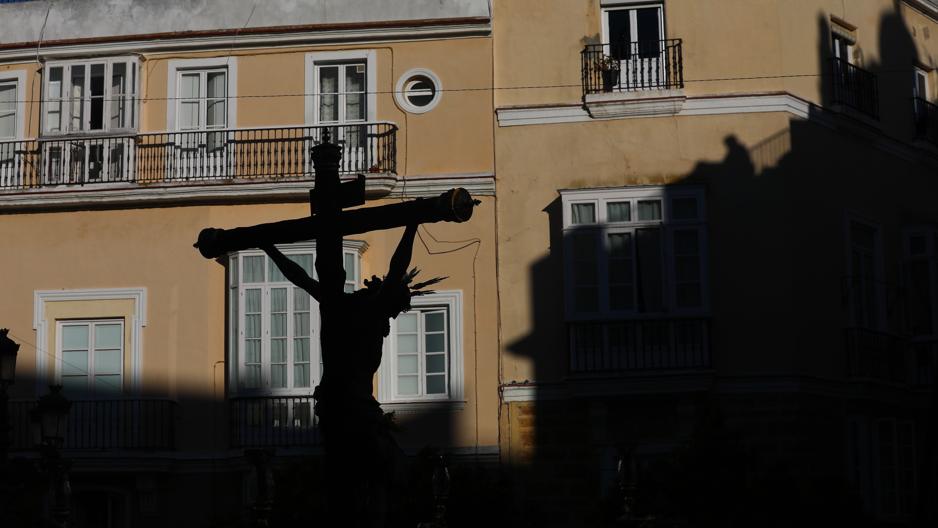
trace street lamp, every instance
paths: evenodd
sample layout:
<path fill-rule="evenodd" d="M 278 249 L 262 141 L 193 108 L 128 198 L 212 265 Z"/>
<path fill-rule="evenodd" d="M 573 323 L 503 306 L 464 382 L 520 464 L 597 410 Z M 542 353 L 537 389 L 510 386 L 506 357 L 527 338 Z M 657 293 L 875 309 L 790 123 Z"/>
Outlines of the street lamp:
<path fill-rule="evenodd" d="M 46 467 L 50 475 L 51 516 L 56 526 L 63 528 L 67 527 L 70 511 L 70 497 L 71 491 L 68 473 L 69 462 L 61 457 L 60 449 L 64 445 L 67 417 L 72 403 L 61 393 L 62 385 L 51 385 L 49 394 L 42 396 L 31 414 L 34 434 Z"/>
<path fill-rule="evenodd" d="M 14 384 L 15 374 L 15 366 L 18 350 L 20 345 L 11 340 L 7 335 L 9 330 L 5 328 L 0 330 L 0 466 L 5 466 L 7 459 L 10 442 L 9 434 L 11 429 L 9 422 L 8 397 L 8 386 Z"/>

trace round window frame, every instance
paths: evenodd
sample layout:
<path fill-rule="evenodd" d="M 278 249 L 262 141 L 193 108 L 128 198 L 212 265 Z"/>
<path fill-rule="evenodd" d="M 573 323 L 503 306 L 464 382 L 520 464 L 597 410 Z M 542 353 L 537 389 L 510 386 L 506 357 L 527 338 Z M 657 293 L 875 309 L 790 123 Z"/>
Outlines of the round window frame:
<path fill-rule="evenodd" d="M 414 68 L 404 73 L 397 81 L 395 89 L 395 100 L 398 106 L 403 110 L 409 113 L 418 114 L 429 112 L 437 106 L 442 96 L 442 84 L 438 76 L 430 70 L 423 68 Z M 423 106 L 415 106 L 407 99 L 407 95 L 404 91 L 405 86 L 417 76 L 423 76 L 430 80 L 434 86 L 434 92 L 433 97 L 427 105 Z"/>

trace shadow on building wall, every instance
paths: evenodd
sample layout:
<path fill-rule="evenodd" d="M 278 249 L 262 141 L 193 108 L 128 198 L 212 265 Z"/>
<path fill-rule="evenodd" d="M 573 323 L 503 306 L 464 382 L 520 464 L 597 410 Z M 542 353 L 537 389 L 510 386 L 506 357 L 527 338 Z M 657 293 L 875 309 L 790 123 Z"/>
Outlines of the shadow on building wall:
<path fill-rule="evenodd" d="M 564 320 L 564 250 L 569 247 L 560 197 L 544 206 L 543 225 L 551 233 L 548 253 L 529 267 L 532 332 L 506 346 L 511 354 L 531 362 L 536 380 L 502 380 L 535 393 L 533 401 L 506 404 L 508 453 L 502 453 L 514 471 L 518 526 L 787 526 L 876 525 L 885 521 L 920 527 L 935 522 L 936 430 L 935 347 L 922 356 L 912 352 L 903 283 L 903 228 L 912 225 L 936 225 L 934 168 L 888 154 L 892 139 L 911 140 L 911 88 L 916 49 L 897 4 L 880 18 L 881 50 L 863 65 L 879 77 L 877 88 L 882 135 L 849 108 L 834 114 L 829 18 L 819 15 L 822 107 L 812 106 L 808 120 L 794 119 L 783 130 L 748 145 L 730 131 L 724 138 L 725 154 L 719 162 L 702 162 L 663 188 L 663 195 L 692 185 L 705 188 L 707 245 L 705 267 L 710 300 L 704 323 L 705 343 L 689 343 L 678 316 L 664 312 L 643 314 L 620 321 L 593 321 L 598 336 L 581 349 L 580 324 Z M 852 218 L 875 223 L 885 264 L 875 277 L 852 270 Z M 642 329 L 666 328 L 668 344 L 640 352 L 669 355 L 656 364 L 629 360 L 640 344 L 610 346 L 613 325 Z M 865 302 L 883 316 L 874 329 L 857 322 L 858 303 Z M 876 281 L 875 296 L 859 302 L 861 285 Z M 902 378 L 882 378 L 892 361 Z M 686 360 L 702 348 L 707 361 Z M 585 363 L 573 355 L 593 354 Z"/>

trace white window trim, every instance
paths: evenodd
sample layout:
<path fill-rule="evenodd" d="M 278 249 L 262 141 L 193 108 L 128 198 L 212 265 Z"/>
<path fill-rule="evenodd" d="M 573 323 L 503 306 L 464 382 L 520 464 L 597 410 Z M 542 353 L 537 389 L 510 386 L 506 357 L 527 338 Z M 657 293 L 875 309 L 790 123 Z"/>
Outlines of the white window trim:
<path fill-rule="evenodd" d="M 396 102 L 401 109 L 409 113 L 420 114 L 428 112 L 436 107 L 439 103 L 442 97 L 442 83 L 438 76 L 429 69 L 421 68 L 414 68 L 404 73 L 398 80 L 395 87 L 394 97 Z M 407 98 L 407 94 L 405 93 L 406 83 L 415 76 L 423 76 L 431 80 L 434 86 L 434 95 L 430 102 L 424 106 L 414 106 Z"/>
<path fill-rule="evenodd" d="M 611 11 L 624 10 L 629 10 L 656 7 L 660 9 L 659 13 L 659 31 L 661 39 L 667 39 L 665 31 L 665 6 L 663 1 L 654 2 L 644 1 L 623 1 L 603 0 L 601 3 L 601 39 L 602 43 L 610 43 L 609 24 L 607 13 Z"/>
<path fill-rule="evenodd" d="M 88 378 L 89 386 L 82 399 L 111 399 L 123 396 L 125 387 L 125 363 L 124 356 L 126 352 L 124 348 L 126 324 L 123 318 L 102 318 L 100 319 L 88 319 L 62 320 L 56 321 L 56 352 L 55 381 L 56 385 L 62 385 L 63 355 L 62 340 L 63 334 L 62 327 L 69 326 L 87 325 L 89 327 L 88 370 L 85 374 Z M 90 328 L 98 323 L 120 324 L 121 330 L 120 357 L 120 368 L 121 386 L 115 394 L 99 395 L 93 390 L 95 373 L 93 357 L 97 347 L 91 345 L 94 340 Z"/>
<path fill-rule="evenodd" d="M 919 66 L 915 66 L 913 69 L 914 74 L 913 79 L 915 83 L 914 87 L 917 91 L 917 86 L 919 78 L 924 79 L 925 92 L 921 94 L 917 94 L 917 96 L 926 101 L 931 102 L 931 94 L 932 90 L 931 85 L 931 72 Z"/>
<path fill-rule="evenodd" d="M 663 262 L 666 270 L 662 275 L 665 312 L 612 311 L 603 308 L 605 299 L 602 286 L 606 283 L 601 274 L 607 269 L 601 261 L 599 266 L 600 310 L 591 314 L 577 313 L 573 308 L 572 279 L 572 252 L 568 248 L 566 235 L 564 247 L 564 278 L 565 316 L 568 321 L 592 321 L 608 319 L 654 319 L 669 316 L 705 316 L 709 314 L 710 301 L 709 292 L 709 241 L 706 227 L 708 218 L 705 192 L 701 186 L 691 185 L 675 186 L 646 186 L 561 190 L 562 216 L 564 234 L 580 231 L 590 231 L 602 234 L 633 230 L 644 227 L 660 227 L 662 231 Z M 682 226 L 697 228 L 699 232 L 701 307 L 692 309 L 675 307 L 675 295 L 673 231 Z M 644 199 L 661 201 L 661 220 L 607 223 L 607 209 L 601 205 L 609 202 Z M 698 220 L 675 220 L 671 218 L 671 199 L 684 197 L 696 197 L 698 208 Z M 572 205 L 579 203 L 594 203 L 595 222 L 591 224 L 572 224 Z M 604 237 L 600 237 L 600 242 L 605 243 Z"/>
<path fill-rule="evenodd" d="M 41 81 L 42 89 L 42 106 L 40 114 L 40 130 L 43 135 L 52 136 L 57 136 L 75 134 L 90 134 L 99 135 L 118 134 L 136 131 L 139 127 L 141 105 L 140 104 L 141 96 L 140 89 L 142 85 L 141 79 L 143 70 L 140 66 L 140 62 L 134 55 L 54 61 L 43 64 Z M 136 84 L 132 89 L 136 97 L 134 112 L 134 121 L 131 126 L 112 129 L 106 127 L 100 130 L 60 131 L 48 131 L 47 126 L 47 110 L 49 74 L 50 68 L 78 65 L 105 64 L 108 68 L 104 71 L 109 72 L 114 63 L 135 63 L 137 69 Z M 66 101 L 71 100 L 64 89 L 65 79 L 64 68 L 63 70 L 63 87 L 61 99 L 62 103 L 60 119 L 60 127 L 64 124 L 67 118 L 67 106 Z M 110 83 L 106 81 L 104 98 L 106 104 L 110 88 Z M 90 101 L 90 96 L 85 96 L 86 100 Z M 86 112 L 90 111 L 86 108 Z"/>
<path fill-rule="evenodd" d="M 25 131 L 25 126 L 26 96 L 24 92 L 24 88 L 26 84 L 26 72 L 21 70 L 16 71 L 10 71 L 0 72 L 0 84 L 6 84 L 11 83 L 15 85 L 16 95 L 16 99 L 14 113 L 14 136 L 12 140 L 20 140 L 24 139 Z M 8 141 L 12 139 L 4 139 Z"/>
<path fill-rule="evenodd" d="M 321 361 L 319 316 L 318 301 L 311 300 L 310 310 L 312 315 L 310 345 L 310 386 L 299 388 L 279 388 L 275 389 L 265 386 L 254 388 L 240 388 L 241 374 L 240 341 L 240 324 L 242 305 L 240 297 L 240 265 L 236 268 L 231 264 L 241 256 L 258 256 L 265 255 L 264 251 L 252 249 L 228 254 L 227 283 L 227 298 L 228 308 L 226 317 L 229 330 L 226 359 L 228 368 L 229 384 L 229 391 L 232 396 L 268 396 L 311 395 L 322 375 L 318 365 Z M 355 265 L 356 289 L 361 287 L 362 254 L 369 248 L 367 242 L 356 240 L 343 240 L 343 252 L 353 252 L 356 256 Z M 314 241 L 275 246 L 286 255 L 301 252 L 314 252 L 314 269 L 316 245 Z M 237 274 L 232 272 L 237 268 Z M 267 380 L 261 380 L 266 385 Z"/>
<path fill-rule="evenodd" d="M 218 58 L 192 59 L 178 59 L 170 60 L 168 64 L 167 89 L 166 130 L 172 132 L 177 131 L 176 122 L 176 116 L 178 109 L 177 92 L 179 72 L 187 70 L 220 69 L 227 69 L 227 79 L 226 129 L 237 128 L 237 68 L 238 62 L 237 57 L 220 57 Z"/>
<path fill-rule="evenodd" d="M 314 52 L 305 54 L 305 121 L 307 125 L 316 125 L 316 120 L 318 89 L 315 82 L 315 67 L 317 63 L 357 61 L 364 61 L 366 65 L 366 122 L 372 122 L 376 120 L 377 85 L 376 64 L 376 50 L 349 50 L 348 51 Z"/>
<path fill-rule="evenodd" d="M 142 357 L 143 352 L 142 335 L 143 329 L 147 324 L 147 289 L 143 288 L 103 289 L 49 290 L 38 290 L 34 292 L 33 329 L 37 332 L 36 342 L 38 351 L 36 355 L 37 393 L 41 394 L 45 392 L 49 383 L 47 376 L 48 370 L 49 355 L 58 356 L 58 347 L 53 352 L 50 348 L 47 337 L 50 323 L 55 325 L 55 321 L 49 321 L 45 318 L 46 302 L 102 300 L 132 300 L 134 304 L 134 315 L 130 322 L 125 321 L 125 330 L 130 332 L 131 361 L 132 365 L 126 394 L 139 395 L 141 391 Z"/>
<path fill-rule="evenodd" d="M 447 309 L 449 318 L 448 323 L 450 330 L 450 355 L 448 359 L 450 370 L 448 396 L 442 397 L 437 395 L 416 397 L 395 397 L 394 384 L 395 379 L 396 329 L 395 321 L 391 321 L 391 331 L 384 344 L 381 364 L 379 368 L 378 400 L 383 404 L 406 404 L 461 403 L 465 402 L 464 372 L 462 295 L 462 290 L 445 290 L 412 298 L 411 304 L 413 308 L 440 306 Z"/>

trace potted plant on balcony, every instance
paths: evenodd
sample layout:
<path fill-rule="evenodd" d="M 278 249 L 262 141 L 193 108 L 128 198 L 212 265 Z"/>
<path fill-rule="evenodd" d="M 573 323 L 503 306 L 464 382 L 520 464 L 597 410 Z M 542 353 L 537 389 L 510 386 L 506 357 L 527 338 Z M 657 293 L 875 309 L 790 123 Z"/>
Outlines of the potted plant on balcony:
<path fill-rule="evenodd" d="M 612 92 L 615 87 L 619 85 L 620 77 L 620 62 L 618 59 L 605 55 L 604 55 L 599 59 L 598 66 L 602 76 L 603 88 L 603 92 Z"/>

